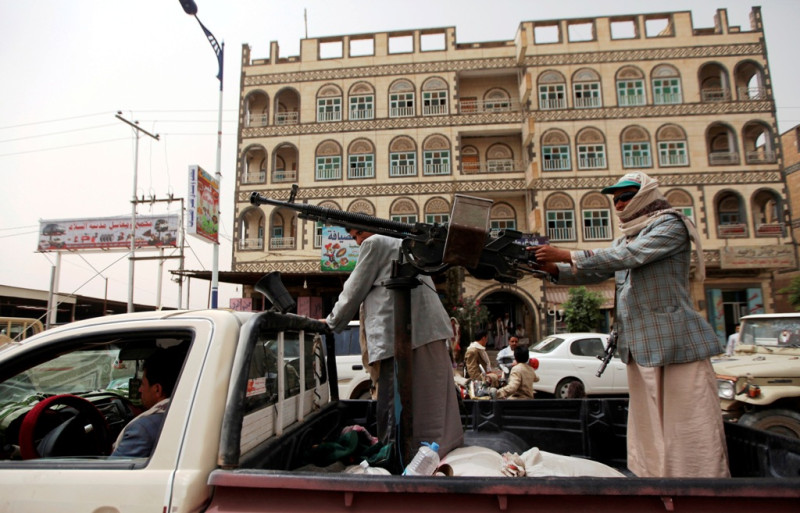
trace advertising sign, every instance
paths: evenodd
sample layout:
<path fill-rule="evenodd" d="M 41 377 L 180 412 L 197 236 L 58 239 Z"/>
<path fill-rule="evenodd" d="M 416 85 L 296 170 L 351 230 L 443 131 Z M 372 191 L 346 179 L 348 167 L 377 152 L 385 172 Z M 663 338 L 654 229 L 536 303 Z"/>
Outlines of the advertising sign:
<path fill-rule="evenodd" d="M 189 169 L 187 224 L 187 233 L 191 234 L 211 242 L 218 243 L 219 213 L 219 184 L 215 177 L 203 170 L 200 166 L 192 165 Z"/>
<path fill-rule="evenodd" d="M 87 250 L 129 250 L 131 245 L 131 216 L 119 216 L 115 217 L 67 219 L 57 220 L 40 220 L 37 252 Z M 177 247 L 178 232 L 180 224 L 179 214 L 136 216 L 136 247 L 156 249 L 166 247 Z"/>
<path fill-rule="evenodd" d="M 720 251 L 720 268 L 725 269 L 748 268 L 754 269 L 795 268 L 797 265 L 793 247 L 789 245 L 763 245 L 759 246 L 743 246 L 723 247 Z"/>
<path fill-rule="evenodd" d="M 357 262 L 359 251 L 359 247 L 356 242 L 347 232 L 343 227 L 333 226 L 324 226 L 322 232 L 322 240 L 321 271 L 340 271 L 349 272 L 353 270 Z"/>

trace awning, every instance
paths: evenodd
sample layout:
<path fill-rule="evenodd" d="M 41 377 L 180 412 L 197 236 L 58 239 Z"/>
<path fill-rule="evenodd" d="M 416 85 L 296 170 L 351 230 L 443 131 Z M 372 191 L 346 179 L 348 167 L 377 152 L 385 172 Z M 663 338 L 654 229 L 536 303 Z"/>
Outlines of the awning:
<path fill-rule="evenodd" d="M 570 286 L 561 286 L 547 283 L 545 288 L 543 301 L 547 303 L 560 305 L 568 300 L 569 296 L 569 290 L 578 287 L 574 285 Z M 612 309 L 614 305 L 615 286 L 613 280 L 598 284 L 582 285 L 589 291 L 595 292 L 599 294 L 603 297 L 602 309 Z"/>

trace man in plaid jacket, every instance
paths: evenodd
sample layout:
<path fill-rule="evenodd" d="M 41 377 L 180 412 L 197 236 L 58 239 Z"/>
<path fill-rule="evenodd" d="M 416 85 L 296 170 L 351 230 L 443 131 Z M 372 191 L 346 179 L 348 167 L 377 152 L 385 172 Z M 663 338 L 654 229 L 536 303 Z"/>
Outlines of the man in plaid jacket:
<path fill-rule="evenodd" d="M 707 321 L 694 309 L 689 290 L 691 242 L 695 242 L 698 257 L 695 279 L 703 280 L 705 272 L 699 236 L 691 220 L 670 206 L 658 189 L 658 182 L 644 173 L 636 172 L 624 175 L 615 185 L 604 188 L 601 193 L 613 195 L 613 201 L 623 235 L 608 248 L 593 250 L 567 250 L 549 246 L 532 247 L 541 266 L 558 284 L 583 284 L 599 282 L 614 277 L 616 285 L 615 326 L 617 330 L 620 356 L 627 366 L 630 395 L 628 425 L 628 468 L 640 477 L 729 477 L 726 447 L 715 377 L 709 358 L 725 350 Z"/>

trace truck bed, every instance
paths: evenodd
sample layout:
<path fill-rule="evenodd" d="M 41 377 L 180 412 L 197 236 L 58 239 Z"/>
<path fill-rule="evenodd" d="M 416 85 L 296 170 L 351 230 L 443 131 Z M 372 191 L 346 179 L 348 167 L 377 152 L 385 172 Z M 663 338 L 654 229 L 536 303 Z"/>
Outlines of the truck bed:
<path fill-rule="evenodd" d="M 311 472 L 295 470 L 306 463 L 304 456 L 312 444 L 337 436 L 342 427 L 354 424 L 374 427 L 374 401 L 342 401 L 331 403 L 317 414 L 275 439 L 268 440 L 241 460 L 239 468 L 213 471 L 208 482 L 215 488 L 210 511 L 364 511 L 376 512 L 391 511 L 530 511 L 618 511 L 622 508 L 639 511 L 765 511 L 796 511 L 800 493 L 800 441 L 729 423 L 725 424 L 732 479 L 642 479 L 631 476 L 625 467 L 627 399 L 543 400 L 528 401 L 465 401 L 462 416 L 465 424 L 466 444 L 520 452 L 532 447 L 554 453 L 592 459 L 617 468 L 631 477 L 619 478 L 575 477 L 530 478 L 418 477 Z M 388 498 L 385 493 L 403 494 Z"/>

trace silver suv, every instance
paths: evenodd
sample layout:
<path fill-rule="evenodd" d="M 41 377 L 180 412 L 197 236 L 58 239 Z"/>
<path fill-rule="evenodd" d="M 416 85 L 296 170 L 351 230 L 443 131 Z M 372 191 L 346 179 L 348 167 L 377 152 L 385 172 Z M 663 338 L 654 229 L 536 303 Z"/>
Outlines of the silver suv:
<path fill-rule="evenodd" d="M 723 417 L 748 426 L 776 432 L 786 436 L 800 438 L 800 312 L 789 314 L 761 314 L 742 317 L 739 338 L 733 356 L 725 356 L 712 360 L 716 376 Z"/>

